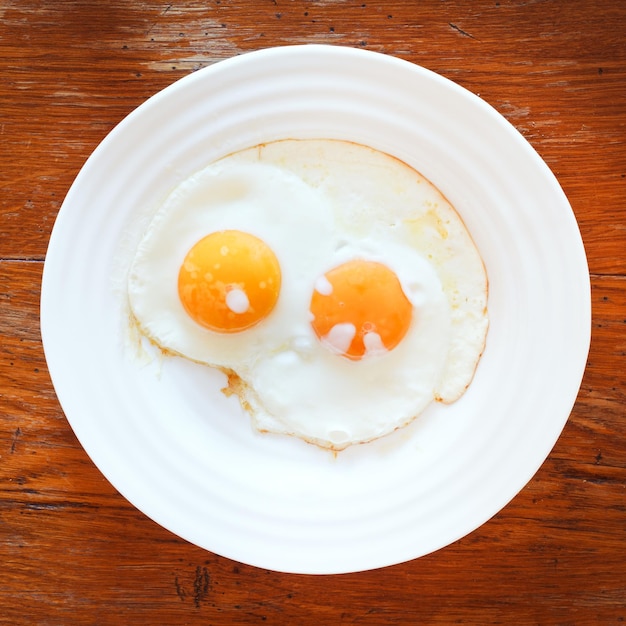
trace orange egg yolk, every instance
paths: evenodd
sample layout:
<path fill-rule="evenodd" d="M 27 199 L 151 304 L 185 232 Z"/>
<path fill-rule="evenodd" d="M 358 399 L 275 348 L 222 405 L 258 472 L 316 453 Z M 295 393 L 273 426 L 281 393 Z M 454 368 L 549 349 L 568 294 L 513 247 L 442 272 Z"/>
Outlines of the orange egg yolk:
<path fill-rule="evenodd" d="M 199 324 L 213 331 L 221 333 L 234 333 L 250 328 L 268 316 L 276 305 L 281 285 L 280 266 L 272 250 L 261 240 L 250 234 L 235 230 L 213 232 L 197 242 L 188 252 L 179 271 L 178 290 L 180 300 L 187 313 Z"/>
<path fill-rule="evenodd" d="M 398 345 L 407 332 L 412 320 L 413 308 L 406 296 L 395 273 L 382 263 L 362 260 L 353 260 L 332 269 L 316 282 L 310 306 L 313 317 L 311 324 L 318 338 L 333 351 L 352 360 L 359 360 L 365 355 L 389 351 Z"/>

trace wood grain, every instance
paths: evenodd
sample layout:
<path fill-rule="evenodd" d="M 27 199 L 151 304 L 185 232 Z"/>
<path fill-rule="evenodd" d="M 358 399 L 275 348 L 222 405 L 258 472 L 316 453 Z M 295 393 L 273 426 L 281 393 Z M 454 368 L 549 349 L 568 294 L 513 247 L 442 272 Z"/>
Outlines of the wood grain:
<path fill-rule="evenodd" d="M 384 3 L 320 0 L 199 1 L 0 0 L 0 388 L 0 624 L 321 624 L 619 624 L 626 616 L 626 4 L 579 0 L 426 1 L 392 0 Z M 338 576 L 293 576 L 246 566 L 199 549 L 170 534 L 135 509 L 102 477 L 74 436 L 57 401 L 47 371 L 38 325 L 40 283 L 48 238 L 64 196 L 89 154 L 115 125 L 144 100 L 182 76 L 220 60 L 264 47 L 298 43 L 329 43 L 359 47 L 392 54 L 430 68 L 480 95 L 515 125 L 552 168 L 568 196 L 582 232 L 592 276 L 593 338 L 586 373 L 572 415 L 550 456 L 524 490 L 487 524 L 449 547 L 415 561 L 375 571 Z"/>

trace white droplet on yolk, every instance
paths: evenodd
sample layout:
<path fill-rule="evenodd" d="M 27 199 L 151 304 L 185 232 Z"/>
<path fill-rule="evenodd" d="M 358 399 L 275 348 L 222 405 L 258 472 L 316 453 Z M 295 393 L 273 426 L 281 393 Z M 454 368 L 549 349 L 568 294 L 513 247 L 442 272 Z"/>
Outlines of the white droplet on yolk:
<path fill-rule="evenodd" d="M 356 327 L 350 323 L 342 323 L 338 324 L 335 324 L 330 330 L 327 335 L 323 337 L 323 343 L 333 351 L 342 354 L 347 352 L 356 334 Z"/>
<path fill-rule="evenodd" d="M 227 307 L 233 312 L 237 314 L 242 314 L 249 310 L 250 303 L 246 293 L 240 289 L 233 289 L 228 291 L 225 299 Z"/>
<path fill-rule="evenodd" d="M 387 352 L 381 337 L 378 333 L 370 332 L 365 334 L 363 338 L 363 342 L 365 347 L 365 356 L 373 356 L 383 354 Z"/>
<path fill-rule="evenodd" d="M 323 275 L 315 279 L 314 288 L 315 290 L 322 295 L 327 296 L 332 295 L 333 287 L 329 280 Z"/>

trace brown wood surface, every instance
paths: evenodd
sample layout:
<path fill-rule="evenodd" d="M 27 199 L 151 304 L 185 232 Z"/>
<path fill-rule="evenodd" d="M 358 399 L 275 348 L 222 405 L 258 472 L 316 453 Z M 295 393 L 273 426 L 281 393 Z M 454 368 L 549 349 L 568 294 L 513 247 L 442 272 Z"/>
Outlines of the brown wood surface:
<path fill-rule="evenodd" d="M 626 616 L 626 3 L 591 0 L 436 0 L 418 1 L 252 0 L 0 0 L 0 623 L 25 624 L 619 624 Z M 552 453 L 525 489 L 492 520 L 455 544 L 418 560 L 370 572 L 317 577 L 276 573 L 233 562 L 189 544 L 156 525 L 121 497 L 101 475 L 77 441 L 57 401 L 45 364 L 39 329 L 40 281 L 50 232 L 61 202 L 85 159 L 116 123 L 152 94 L 192 71 L 237 54 L 269 46 L 315 42 L 349 45 L 392 54 L 435 70 L 484 98 L 513 123 L 551 166 L 571 201 L 587 249 L 593 289 L 593 338 L 588 364 L 577 403 Z"/>

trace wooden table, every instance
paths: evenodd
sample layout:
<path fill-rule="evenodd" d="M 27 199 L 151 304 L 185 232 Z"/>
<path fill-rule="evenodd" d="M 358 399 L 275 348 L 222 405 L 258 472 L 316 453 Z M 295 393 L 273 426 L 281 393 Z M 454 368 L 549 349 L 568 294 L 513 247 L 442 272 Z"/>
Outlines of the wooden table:
<path fill-rule="evenodd" d="M 411 1 L 269 0 L 163 0 L 0 0 L 0 463 L 0 624 L 431 624 L 618 624 L 626 617 L 626 3 L 588 0 Z M 451 546 L 417 560 L 379 570 L 336 576 L 287 575 L 236 563 L 188 544 L 155 524 L 122 498 L 97 470 L 76 439 L 58 403 L 46 368 L 39 329 L 40 281 L 50 232 L 63 198 L 86 158 L 118 121 L 154 93 L 190 72 L 237 54 L 270 46 L 315 42 L 354 46 L 395 55 L 432 69 L 480 95 L 510 120 L 547 161 L 570 199 L 586 245 L 592 281 L 593 337 L 587 369 L 575 408 L 551 455 L 525 489 L 491 521 Z"/>

